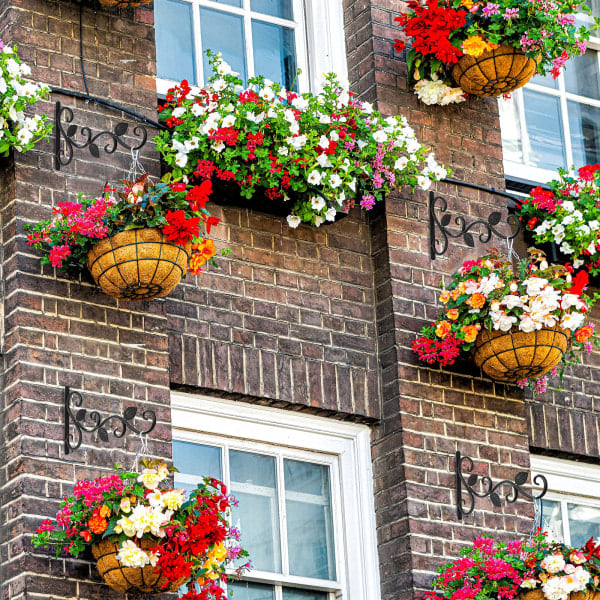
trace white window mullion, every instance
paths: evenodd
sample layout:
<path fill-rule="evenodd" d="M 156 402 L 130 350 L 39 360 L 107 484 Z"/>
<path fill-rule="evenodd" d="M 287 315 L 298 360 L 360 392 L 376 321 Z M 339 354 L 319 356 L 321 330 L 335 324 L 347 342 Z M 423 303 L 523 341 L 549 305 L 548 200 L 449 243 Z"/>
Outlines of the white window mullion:
<path fill-rule="evenodd" d="M 561 514 L 563 525 L 563 538 L 565 544 L 570 545 L 571 543 L 570 528 L 569 524 L 568 513 L 567 500 L 561 499 L 560 503 L 561 507 Z"/>
<path fill-rule="evenodd" d="M 202 44 L 200 20 L 200 8 L 198 3 L 194 2 L 192 4 L 193 27 L 195 44 L 194 46 L 195 50 L 195 57 L 196 79 L 195 77 L 196 84 L 201 85 L 205 80 Z"/>
<path fill-rule="evenodd" d="M 280 586 L 275 586 L 275 600 L 283 600 L 283 594 L 282 587 Z"/>
<path fill-rule="evenodd" d="M 279 456 L 277 459 L 277 484 L 279 503 L 280 533 L 280 542 L 281 556 L 282 572 L 284 576 L 289 576 L 289 561 L 286 518 L 286 506 L 285 485 L 284 474 L 283 457 Z"/>
<path fill-rule="evenodd" d="M 564 74 L 561 73 L 558 80 L 560 95 L 560 106 L 565 148 L 566 168 L 571 174 L 574 164 L 572 146 L 570 127 L 568 115 L 568 108 Z"/>

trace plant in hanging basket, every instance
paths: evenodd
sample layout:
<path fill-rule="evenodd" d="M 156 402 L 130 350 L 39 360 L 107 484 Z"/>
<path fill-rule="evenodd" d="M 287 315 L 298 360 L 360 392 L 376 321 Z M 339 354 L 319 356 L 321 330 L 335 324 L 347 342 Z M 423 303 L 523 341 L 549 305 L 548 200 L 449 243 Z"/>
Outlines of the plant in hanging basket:
<path fill-rule="evenodd" d="M 146 174 L 135 182 L 123 181 L 124 191 L 115 196 L 115 190 L 108 187 L 100 198 L 89 198 L 79 195 L 78 202 L 60 202 L 53 210 L 53 217 L 34 225 L 26 224 L 28 243 L 43 252 L 42 264 L 49 264 L 67 273 L 76 274 L 86 265 L 97 283 L 107 295 L 131 300 L 147 300 L 167 295 L 187 273 L 194 275 L 201 273 L 203 265 L 208 261 L 214 265 L 215 246 L 209 235 L 212 227 L 219 223 L 219 219 L 210 215 L 206 207 L 212 188 L 209 180 L 197 186 L 188 186 L 183 183 L 171 183 L 168 177 L 152 186 Z"/>
<path fill-rule="evenodd" d="M 407 55 L 410 80 L 415 83 L 415 92 L 423 103 L 444 105 L 464 101 L 469 94 L 477 96 L 498 96 L 523 86 L 536 73 L 545 75 L 548 71 L 556 78 L 567 60 L 572 56 L 583 54 L 591 31 L 575 25 L 575 13 L 590 11 L 580 0 L 558 0 L 551 2 L 541 2 L 537 0 L 505 0 L 474 2 L 470 0 L 408 0 L 408 11 L 395 18 L 412 46 Z M 405 40 L 395 39 L 395 51 L 402 51 L 406 45 Z M 600 19 L 595 18 L 593 30 L 600 24 Z"/>
<path fill-rule="evenodd" d="M 57 558 L 63 550 L 76 558 L 89 547 L 96 561 L 99 573 L 111 588 L 122 593 L 161 593 L 176 590 L 184 584 L 189 584 L 184 598 L 191 600 L 225 600 L 226 596 L 221 584 L 227 582 L 226 569 L 239 575 L 250 563 L 236 568 L 249 554 L 238 544 L 239 532 L 230 525 L 230 509 L 235 501 L 227 492 L 225 485 L 214 478 L 207 478 L 186 496 L 184 490 L 168 488 L 166 480 L 173 469 L 162 462 L 145 460 L 142 474 L 117 470 L 116 474 L 76 483 L 73 496 L 64 499 L 54 521 L 45 519 L 32 537 L 34 547 L 56 546 Z"/>
<path fill-rule="evenodd" d="M 529 196 L 517 204 L 517 214 L 527 230 L 531 232 L 536 244 L 555 243 L 566 261 L 571 261 L 574 269 L 585 268 L 593 275 L 600 275 L 600 164 L 585 166 L 579 169 L 577 177 L 569 175 L 567 171 L 559 169 L 560 178 L 549 183 L 551 190 L 546 190 L 538 186 L 530 191 Z"/>
<path fill-rule="evenodd" d="M 261 77 L 250 78 L 248 89 L 221 58 L 208 51 L 214 73 L 209 85 L 194 95 L 186 81 L 168 92 L 166 104 L 160 108 L 161 118 L 169 128 L 156 137 L 157 147 L 166 163 L 171 167 L 174 180 L 189 179 L 201 180 L 213 178 L 236 185 L 250 207 L 257 192 L 287 206 L 288 222 L 292 228 L 303 222 L 318 226 L 327 221 L 333 222 L 339 212 L 346 212 L 356 203 L 367 211 L 395 188 L 403 187 L 428 189 L 432 181 L 444 178 L 448 173 L 417 141 L 413 130 L 402 116 L 384 117 L 368 103 L 359 101 L 339 83 L 333 74 L 326 75 L 322 92 L 299 94 Z"/>
<path fill-rule="evenodd" d="M 548 264 L 542 251 L 530 247 L 528 259 L 521 260 L 514 272 L 512 263 L 496 250 L 476 260 L 467 260 L 454 276 L 449 286 L 442 289 L 440 300 L 445 306 L 434 323 L 423 328 L 420 336 L 413 344 L 413 350 L 421 360 L 429 364 L 451 365 L 464 352 L 472 353 L 475 362 L 491 379 L 526 385 L 539 392 L 545 390 L 549 372 L 562 375 L 567 365 L 581 361 L 578 352 L 584 350 L 591 353 L 592 341 L 598 345 L 593 323 L 586 322 L 586 315 L 594 301 L 583 292 L 588 280 L 587 273 L 581 272 L 575 277 L 563 266 Z"/>
<path fill-rule="evenodd" d="M 527 600 L 580 600 L 592 597 L 600 591 L 600 547 L 591 539 L 582 548 L 578 549 L 559 543 L 552 543 L 546 540 L 546 533 L 539 531 L 528 542 L 517 540 L 505 543 L 486 537 L 476 538 L 469 547 L 463 548 L 460 552 L 461 557 L 445 565 L 438 570 L 439 575 L 432 581 L 432 590 L 426 592 L 426 599 L 431 600 Z"/>

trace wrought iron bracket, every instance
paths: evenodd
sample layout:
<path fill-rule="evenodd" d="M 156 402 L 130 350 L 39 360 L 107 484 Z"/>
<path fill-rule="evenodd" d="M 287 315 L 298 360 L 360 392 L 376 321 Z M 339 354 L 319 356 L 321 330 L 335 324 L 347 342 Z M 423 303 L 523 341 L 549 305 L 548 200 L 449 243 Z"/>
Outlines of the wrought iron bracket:
<path fill-rule="evenodd" d="M 70 107 L 62 106 L 60 102 L 56 102 L 55 111 L 55 153 L 54 160 L 56 169 L 60 170 L 62 166 L 66 166 L 72 161 L 75 149 L 83 149 L 88 148 L 91 155 L 95 158 L 100 158 L 101 149 L 108 154 L 113 154 L 119 146 L 131 151 L 139 150 L 146 144 L 148 137 L 148 132 L 145 126 L 137 123 L 132 130 L 133 135 L 140 140 L 134 144 L 130 144 L 123 138 L 128 134 L 130 124 L 123 121 L 118 122 L 111 131 L 106 130 L 95 133 L 87 126 L 81 126 L 73 123 L 74 115 Z M 76 140 L 78 132 L 82 140 Z M 103 137 L 107 138 L 105 142 L 99 140 Z"/>
<path fill-rule="evenodd" d="M 104 418 L 96 411 L 89 411 L 82 407 L 83 398 L 80 392 L 71 390 L 69 387 L 65 387 L 64 401 L 65 417 L 64 437 L 65 449 L 65 454 L 78 449 L 82 442 L 83 433 L 91 433 L 98 432 L 98 436 L 102 442 L 108 443 L 110 427 L 109 422 L 116 421 L 111 433 L 117 438 L 122 438 L 128 429 L 138 434 L 148 434 L 153 430 L 156 424 L 156 416 L 153 410 L 147 409 L 142 414 L 143 419 L 151 423 L 147 429 L 138 429 L 132 424 L 137 414 L 137 407 L 132 406 L 125 409 L 122 415 L 114 414 Z M 79 409 L 74 412 L 75 407 Z"/>
<path fill-rule="evenodd" d="M 456 479 L 457 513 L 459 520 L 473 512 L 476 497 L 481 498 L 489 497 L 494 507 L 501 507 L 502 502 L 498 490 L 504 486 L 509 488 L 508 492 L 504 494 L 504 500 L 508 503 L 515 503 L 520 495 L 532 500 L 539 500 L 546 494 L 548 486 L 546 478 L 540 474 L 536 474 L 532 482 L 542 488 L 539 494 L 530 493 L 521 487 L 527 482 L 528 473 L 524 471 L 516 474 L 514 481 L 508 480 L 502 480 L 495 484 L 489 476 L 481 476 L 481 493 L 474 489 L 480 477 L 472 472 L 474 464 L 470 457 L 464 456 L 457 450 L 456 455 Z M 469 473 L 468 480 L 463 473 L 463 468 Z M 468 493 L 468 501 L 464 499 L 463 492 Z"/>
<path fill-rule="evenodd" d="M 450 238 L 463 238 L 465 245 L 474 248 L 476 235 L 481 243 L 488 243 L 492 235 L 505 240 L 512 240 L 521 232 L 521 225 L 519 219 L 514 214 L 509 214 L 506 220 L 511 229 L 511 233 L 507 236 L 495 227 L 502 221 L 502 212 L 494 211 L 485 219 L 479 219 L 467 225 L 465 218 L 461 215 L 455 216 L 453 227 L 458 227 L 458 231 L 454 232 L 449 228 L 452 218 L 447 212 L 448 206 L 445 198 L 436 195 L 432 190 L 429 194 L 430 255 L 432 260 L 445 254 L 448 248 Z M 509 196 L 501 193 L 490 188 L 490 193 L 495 193 L 504 196 Z M 472 233 L 479 228 L 480 233 Z M 438 209 L 440 214 L 436 213 Z"/>

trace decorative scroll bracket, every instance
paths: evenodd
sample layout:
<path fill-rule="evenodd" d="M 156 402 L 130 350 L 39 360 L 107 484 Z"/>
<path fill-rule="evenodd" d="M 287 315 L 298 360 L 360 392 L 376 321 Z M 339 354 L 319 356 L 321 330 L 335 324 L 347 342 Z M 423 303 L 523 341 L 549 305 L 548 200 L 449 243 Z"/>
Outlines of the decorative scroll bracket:
<path fill-rule="evenodd" d="M 495 507 L 501 507 L 501 500 L 498 490 L 503 486 L 509 486 L 509 492 L 503 496 L 507 503 L 515 503 L 520 494 L 525 497 L 534 500 L 539 500 L 546 494 L 548 486 L 546 478 L 538 473 L 533 479 L 533 483 L 543 488 L 538 495 L 527 492 L 522 486 L 527 482 L 528 472 L 520 472 L 516 474 L 514 481 L 508 480 L 503 480 L 495 484 L 489 476 L 481 476 L 482 492 L 477 492 L 474 488 L 480 477 L 472 472 L 474 464 L 470 457 L 464 456 L 457 450 L 456 455 L 456 478 L 457 514 L 459 519 L 472 513 L 474 509 L 475 497 L 484 498 L 488 496 Z M 470 474 L 466 480 L 463 474 L 463 465 L 466 465 L 465 470 Z M 463 497 L 463 492 L 468 493 L 468 504 Z"/>
<path fill-rule="evenodd" d="M 126 142 L 123 138 L 128 133 L 130 124 L 122 121 L 117 123 L 112 131 L 102 131 L 95 134 L 88 126 L 80 126 L 72 123 L 74 116 L 72 109 L 68 107 L 62 106 L 60 102 L 56 102 L 55 113 L 55 168 L 59 170 L 70 163 L 73 159 L 74 149 L 89 149 L 91 155 L 95 158 L 100 158 L 100 149 L 109 154 L 113 154 L 117 149 L 119 145 L 130 151 L 137 151 L 147 143 L 148 133 L 144 125 L 138 124 L 133 127 L 132 134 L 141 140 L 133 145 Z M 102 136 L 107 138 L 106 144 L 97 143 Z M 82 141 L 75 140 L 79 131 L 82 137 Z M 63 152 L 62 143 L 63 139 L 65 143 Z"/>
<path fill-rule="evenodd" d="M 508 241 L 513 239 L 521 232 L 521 225 L 519 219 L 511 213 L 505 220 L 511 228 L 516 230 L 509 235 L 505 235 L 496 228 L 502 218 L 502 213 L 497 211 L 492 212 L 486 220 L 482 219 L 475 221 L 468 225 L 464 217 L 459 215 L 454 218 L 454 225 L 460 228 L 458 232 L 454 233 L 448 229 L 452 218 L 447 212 L 447 201 L 443 198 L 436 195 L 432 190 L 429 194 L 430 253 L 431 259 L 444 255 L 448 248 L 449 238 L 462 238 L 466 245 L 473 248 L 475 244 L 474 236 L 478 236 L 480 242 L 487 243 L 493 235 Z M 483 230 L 479 234 L 470 232 L 480 226 Z M 490 189 L 489 192 L 506 196 Z M 436 212 L 439 207 L 441 219 Z M 437 235 L 438 230 L 441 235 L 438 239 Z"/>
<path fill-rule="evenodd" d="M 137 408 L 132 406 L 125 409 L 122 415 L 110 415 L 103 419 L 97 411 L 89 411 L 81 407 L 74 415 L 73 408 L 82 406 L 83 398 L 79 392 L 70 390 L 69 386 L 65 388 L 64 402 L 65 414 L 65 425 L 64 432 L 65 454 L 78 449 L 82 442 L 83 433 L 91 433 L 98 432 L 98 436 L 102 442 L 109 443 L 109 428 L 107 424 L 112 420 L 117 421 L 111 433 L 117 438 L 123 437 L 127 429 L 139 434 L 148 434 L 153 430 L 156 424 L 156 415 L 151 409 L 145 410 L 142 414 L 142 418 L 151 423 L 147 429 L 138 429 L 132 424 L 137 412 Z M 74 435 L 71 434 L 71 428 L 74 428 Z"/>

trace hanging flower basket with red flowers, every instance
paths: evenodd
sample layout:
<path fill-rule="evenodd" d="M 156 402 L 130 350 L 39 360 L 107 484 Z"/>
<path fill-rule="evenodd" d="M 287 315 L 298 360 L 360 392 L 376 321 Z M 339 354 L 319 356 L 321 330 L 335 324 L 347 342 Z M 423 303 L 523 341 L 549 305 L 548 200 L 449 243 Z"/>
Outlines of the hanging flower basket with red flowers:
<path fill-rule="evenodd" d="M 114 297 L 131 300 L 148 300 L 169 294 L 185 274 L 198 275 L 207 261 L 214 265 L 215 246 L 209 235 L 212 227 L 219 223 L 219 219 L 210 215 L 206 208 L 212 189 L 210 180 L 195 187 L 182 183 L 171 184 L 167 179 L 151 186 L 146 174 L 135 182 L 123 181 L 124 191 L 115 196 L 112 189 L 107 189 L 100 198 L 86 198 L 80 195 L 77 202 L 60 202 L 53 210 L 53 217 L 35 225 L 27 225 L 28 243 L 43 252 L 42 264 L 49 264 L 67 273 L 78 273 L 86 264 L 97 283 L 105 293 Z"/>
<path fill-rule="evenodd" d="M 142 474 L 117 470 L 116 474 L 76 482 L 73 496 L 64 499 L 54 521 L 46 519 L 31 538 L 35 547 L 56 546 L 56 557 L 63 550 L 76 558 L 89 547 L 97 563 L 98 570 L 107 585 L 118 592 L 151 594 L 174 591 L 188 583 L 187 600 L 225 600 L 226 595 L 222 586 L 227 580 L 226 569 L 239 575 L 250 563 L 236 568 L 249 554 L 238 544 L 239 532 L 230 525 L 230 510 L 235 501 L 227 492 L 225 485 L 216 479 L 207 478 L 187 495 L 182 489 L 172 489 L 165 483 L 171 470 L 161 460 L 145 461 Z"/>
<path fill-rule="evenodd" d="M 408 11 L 395 18 L 411 45 L 407 55 L 409 77 L 415 86 L 415 92 L 423 103 L 444 105 L 464 101 L 469 95 L 493 97 L 508 93 L 524 85 L 536 73 L 544 75 L 549 72 L 556 78 L 567 60 L 572 56 L 583 54 L 591 31 L 575 25 L 575 14 L 589 11 L 582 1 L 562 0 L 543 2 L 532 0 L 408 0 Z M 402 51 L 406 45 L 406 40 L 395 39 L 395 51 Z M 600 24 L 600 20 L 595 18 L 593 30 Z"/>

